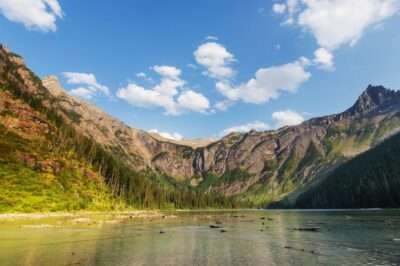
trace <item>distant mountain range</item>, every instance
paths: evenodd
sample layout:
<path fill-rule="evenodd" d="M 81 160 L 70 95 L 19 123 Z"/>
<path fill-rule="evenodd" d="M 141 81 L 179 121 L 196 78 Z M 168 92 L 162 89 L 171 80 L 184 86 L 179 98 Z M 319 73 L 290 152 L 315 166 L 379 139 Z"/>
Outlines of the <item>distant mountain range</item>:
<path fill-rule="evenodd" d="M 327 186 L 327 180 L 340 180 L 340 171 L 359 158 L 380 148 L 383 142 L 400 131 L 400 92 L 387 89 L 381 86 L 368 86 L 352 107 L 340 114 L 311 119 L 299 125 L 266 132 L 232 133 L 219 140 L 173 141 L 152 133 L 130 127 L 90 104 L 69 95 L 61 86 L 56 77 L 49 77 L 41 81 L 25 65 L 21 58 L 1 46 L 0 51 L 0 127 L 2 134 L 0 149 L 13 155 L 0 157 L 0 177 L 12 179 L 0 183 L 0 188 L 8 191 L 5 197 L 0 196 L 0 210 L 14 210 L 16 203 L 23 211 L 25 207 L 35 209 L 34 199 L 24 203 L 17 199 L 18 195 L 29 195 L 38 194 L 39 206 L 50 210 L 51 198 L 42 194 L 45 181 L 40 181 L 36 190 L 19 184 L 18 178 L 23 180 L 25 171 L 33 178 L 43 178 L 44 172 L 52 176 L 51 186 L 59 186 L 63 189 L 51 192 L 62 198 L 69 193 L 83 195 L 77 197 L 83 208 L 99 208 L 94 202 L 101 201 L 104 208 L 114 208 L 118 205 L 142 207 L 198 207 L 233 207 L 242 206 L 265 207 L 269 206 L 298 207 L 301 199 L 301 207 L 335 207 L 331 202 L 335 196 L 324 198 L 326 204 L 316 205 L 324 190 L 320 186 L 332 188 L 332 182 Z M 81 180 L 77 183 L 89 183 L 92 188 L 89 193 L 85 186 L 77 185 L 74 180 Z M 305 196 L 312 192 L 317 194 L 309 195 L 311 203 L 306 203 Z M 385 207 L 384 200 L 379 204 L 370 204 L 375 207 Z M 353 192 L 351 185 L 339 188 Z M 102 191 L 101 200 L 96 198 L 96 191 Z M 375 196 L 372 186 L 367 192 Z M 68 203 L 79 209 L 71 199 Z M 67 208 L 60 203 L 59 209 Z M 354 203 L 350 203 L 345 207 L 352 207 Z"/>

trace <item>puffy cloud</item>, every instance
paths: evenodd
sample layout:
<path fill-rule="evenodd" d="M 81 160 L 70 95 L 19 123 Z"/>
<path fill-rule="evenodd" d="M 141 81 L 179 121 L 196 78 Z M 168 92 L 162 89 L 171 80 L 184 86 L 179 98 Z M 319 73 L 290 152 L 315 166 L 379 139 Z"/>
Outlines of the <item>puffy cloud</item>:
<path fill-rule="evenodd" d="M 141 107 L 161 107 L 165 109 L 167 114 L 175 115 L 179 115 L 174 99 L 169 95 L 164 95 L 159 92 L 152 89 L 145 89 L 145 88 L 135 84 L 128 84 L 128 86 L 124 88 L 119 89 L 117 93 L 117 97 L 126 101 L 130 104 L 134 106 Z"/>
<path fill-rule="evenodd" d="M 216 103 L 213 111 L 218 110 L 226 111 L 235 101 L 241 100 L 247 103 L 253 103 L 258 104 L 267 102 L 271 99 L 278 98 L 282 91 L 294 92 L 300 85 L 311 77 L 310 73 L 306 71 L 306 67 L 312 63 L 306 57 L 302 57 L 295 61 L 287 64 L 260 69 L 256 72 L 255 77 L 244 83 L 237 85 L 232 84 L 232 77 L 235 71 L 231 68 L 230 64 L 236 60 L 234 55 L 229 52 L 226 48 L 221 45 L 214 42 L 204 44 L 200 45 L 194 53 L 195 58 L 198 64 L 203 65 L 207 70 L 206 74 L 216 79 L 216 88 L 226 99 Z M 291 11 L 294 7 L 295 0 L 288 7 Z"/>
<path fill-rule="evenodd" d="M 165 132 L 161 132 L 156 129 L 153 129 L 148 132 L 153 133 L 160 135 L 164 138 L 179 141 L 179 140 L 183 140 L 185 138 L 182 135 L 176 132 L 172 133 Z"/>
<path fill-rule="evenodd" d="M 299 114 L 293 111 L 289 110 L 285 110 L 283 111 L 279 111 L 275 112 L 272 114 L 272 118 L 276 123 L 276 127 L 290 126 L 297 125 L 303 122 L 304 120 L 304 118 Z"/>
<path fill-rule="evenodd" d="M 93 98 L 95 94 L 95 91 L 91 90 L 92 89 L 81 87 L 77 87 L 79 88 L 72 89 L 68 92 L 72 95 L 81 98 L 89 100 Z"/>
<path fill-rule="evenodd" d="M 320 46 L 333 50 L 345 44 L 354 45 L 361 37 L 367 28 L 373 25 L 381 22 L 387 18 L 392 16 L 398 12 L 400 7 L 400 2 L 397 0 L 303 0 L 307 8 L 299 14 L 298 23 L 312 32 Z"/>
<path fill-rule="evenodd" d="M 271 99 L 275 99 L 279 97 L 280 93 L 284 91 L 295 92 L 297 88 L 311 77 L 311 74 L 305 70 L 306 65 L 309 63 L 307 59 L 302 58 L 294 62 L 283 65 L 259 69 L 256 73 L 255 77 L 247 82 L 238 86 L 231 86 L 228 82 L 222 81 L 217 83 L 216 86 L 217 90 L 231 101 L 241 100 L 245 102 L 258 104 L 267 102 Z"/>
<path fill-rule="evenodd" d="M 269 125 L 263 122 L 259 121 L 256 121 L 242 125 L 236 126 L 229 128 L 225 129 L 222 133 L 222 135 L 226 135 L 235 132 L 248 132 L 252 130 L 260 131 L 264 130 L 268 130 L 270 127 Z"/>
<path fill-rule="evenodd" d="M 63 74 L 66 79 L 68 84 L 80 85 L 80 87 L 69 90 L 72 95 L 87 99 L 91 99 L 99 93 L 109 96 L 110 94 L 108 87 L 98 83 L 96 78 L 94 74 L 90 73 L 68 72 L 64 72 Z"/>
<path fill-rule="evenodd" d="M 175 67 L 171 66 L 162 66 L 157 65 L 152 67 L 152 69 L 158 74 L 163 77 L 174 79 L 179 79 L 179 77 L 181 74 L 181 70 Z"/>
<path fill-rule="evenodd" d="M 179 107 L 184 109 L 189 110 L 196 112 L 203 112 L 208 109 L 209 109 L 210 105 L 208 99 L 201 94 L 193 91 L 191 90 L 187 90 L 182 93 L 177 99 L 177 100 Z"/>
<path fill-rule="evenodd" d="M 205 67 L 208 70 L 204 73 L 213 78 L 220 79 L 227 79 L 233 76 L 235 71 L 229 65 L 236 60 L 233 55 L 222 45 L 214 42 L 208 42 L 200 45 L 194 53 L 195 59 L 197 63 Z"/>
<path fill-rule="evenodd" d="M 314 36 L 321 47 L 333 50 L 347 44 L 354 45 L 362 36 L 369 27 L 380 23 L 386 19 L 398 13 L 400 9 L 400 0 L 301 0 L 289 0 L 284 4 L 276 4 L 286 6 L 288 17 L 286 24 L 290 24 L 295 23 L 309 30 Z"/>
<path fill-rule="evenodd" d="M 278 14 L 283 14 L 286 10 L 286 5 L 284 4 L 276 3 L 272 6 L 273 12 L 274 12 Z"/>
<path fill-rule="evenodd" d="M 201 112 L 206 112 L 209 108 L 209 102 L 207 98 L 201 94 L 189 89 L 184 88 L 186 82 L 180 78 L 181 70 L 171 66 L 155 66 L 151 68 L 161 76 L 160 83 L 149 89 L 148 89 L 133 83 L 127 85 L 127 87 L 119 89 L 117 93 L 117 97 L 126 101 L 133 106 L 142 107 L 159 107 L 164 109 L 167 115 L 179 115 L 186 111 Z"/>
<path fill-rule="evenodd" d="M 61 7 L 57 0 L 0 0 L 0 10 L 3 15 L 8 19 L 13 22 L 22 23 L 26 28 L 35 30 L 46 31 L 56 31 L 57 28 L 56 23 L 57 18 L 63 18 L 63 13 Z"/>
<path fill-rule="evenodd" d="M 316 65 L 322 69 L 328 70 L 332 70 L 334 69 L 333 54 L 328 50 L 324 48 L 318 48 L 314 53 L 314 60 L 313 60 Z"/>

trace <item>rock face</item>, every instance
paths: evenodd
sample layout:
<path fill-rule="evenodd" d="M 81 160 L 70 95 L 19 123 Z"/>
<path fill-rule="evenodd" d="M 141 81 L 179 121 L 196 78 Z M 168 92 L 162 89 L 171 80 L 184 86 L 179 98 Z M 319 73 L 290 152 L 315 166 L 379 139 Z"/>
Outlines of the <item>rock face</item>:
<path fill-rule="evenodd" d="M 306 185 L 343 162 L 363 152 L 399 130 L 400 93 L 380 87 L 369 86 L 362 94 L 354 105 L 343 113 L 309 120 L 298 126 L 286 127 L 273 131 L 258 132 L 252 131 L 245 134 L 234 133 L 214 142 L 201 145 L 190 145 L 177 141 L 173 142 L 143 131 L 129 127 L 92 106 L 65 93 L 55 77 L 49 77 L 42 82 L 58 100 L 60 105 L 80 118 L 75 120 L 76 128 L 95 138 L 100 143 L 117 151 L 136 168 L 142 169 L 149 168 L 162 172 L 179 181 L 189 181 L 192 186 L 201 186 L 202 182 L 207 183 L 206 189 L 211 189 L 229 195 L 243 194 L 245 197 L 262 192 L 262 198 L 278 199 L 284 195 Z M 245 178 L 228 178 L 224 180 L 218 178 L 238 170 L 248 173 Z"/>
<path fill-rule="evenodd" d="M 285 127 L 278 130 L 261 132 L 252 131 L 244 134 L 233 133 L 215 141 L 171 141 L 154 134 L 130 127 L 103 112 L 94 106 L 71 96 L 61 87 L 56 77 L 47 77 L 42 82 L 54 99 L 50 104 L 60 107 L 60 114 L 78 131 L 90 137 L 121 158 L 136 170 L 151 169 L 165 174 L 179 182 L 185 183 L 202 190 L 213 190 L 229 196 L 234 195 L 242 200 L 261 205 L 280 199 L 286 195 L 294 196 L 320 180 L 328 173 L 342 163 L 374 146 L 400 130 L 400 92 L 389 90 L 380 86 L 369 86 L 352 107 L 340 114 L 311 119 L 297 126 Z M 37 81 L 28 78 L 23 81 L 27 93 L 39 93 L 32 84 Z M 15 64 L 23 65 L 23 61 L 18 57 L 10 56 L 4 49 L 0 49 L 0 56 L 11 58 Z M 29 73 L 25 66 L 17 70 Z"/>

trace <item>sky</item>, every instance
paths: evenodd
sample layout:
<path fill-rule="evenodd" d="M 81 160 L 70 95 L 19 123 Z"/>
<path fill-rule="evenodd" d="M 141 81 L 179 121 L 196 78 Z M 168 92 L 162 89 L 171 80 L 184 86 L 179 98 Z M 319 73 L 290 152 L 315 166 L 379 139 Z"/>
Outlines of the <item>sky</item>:
<path fill-rule="evenodd" d="M 0 42 L 24 57 L 28 66 L 41 77 L 55 74 L 70 94 L 95 104 L 103 110 L 133 127 L 158 133 L 168 138 L 218 138 L 233 131 L 268 130 L 299 123 L 310 118 L 341 112 L 350 107 L 369 84 L 385 86 L 392 89 L 400 89 L 400 0 L 218 0 L 187 1 L 137 0 L 100 1 L 59 0 L 0 0 Z"/>

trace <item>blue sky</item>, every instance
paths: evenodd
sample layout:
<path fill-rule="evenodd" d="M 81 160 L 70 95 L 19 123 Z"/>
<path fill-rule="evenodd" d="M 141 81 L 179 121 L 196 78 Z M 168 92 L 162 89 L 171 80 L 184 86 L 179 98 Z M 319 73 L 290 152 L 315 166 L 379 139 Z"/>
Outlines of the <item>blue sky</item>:
<path fill-rule="evenodd" d="M 0 0 L 0 41 L 24 57 L 28 65 L 40 76 L 57 75 L 67 90 L 94 103 L 107 112 L 134 127 L 168 133 L 174 137 L 195 138 L 218 137 L 233 130 L 245 131 L 252 128 L 260 130 L 295 124 L 312 117 L 340 112 L 349 107 L 368 84 L 381 84 L 394 89 L 400 88 L 400 61 L 399 0 L 325 0 L 237 1 L 227 0 L 181 1 L 121 0 L 116 3 L 107 1 L 49 0 Z"/>

